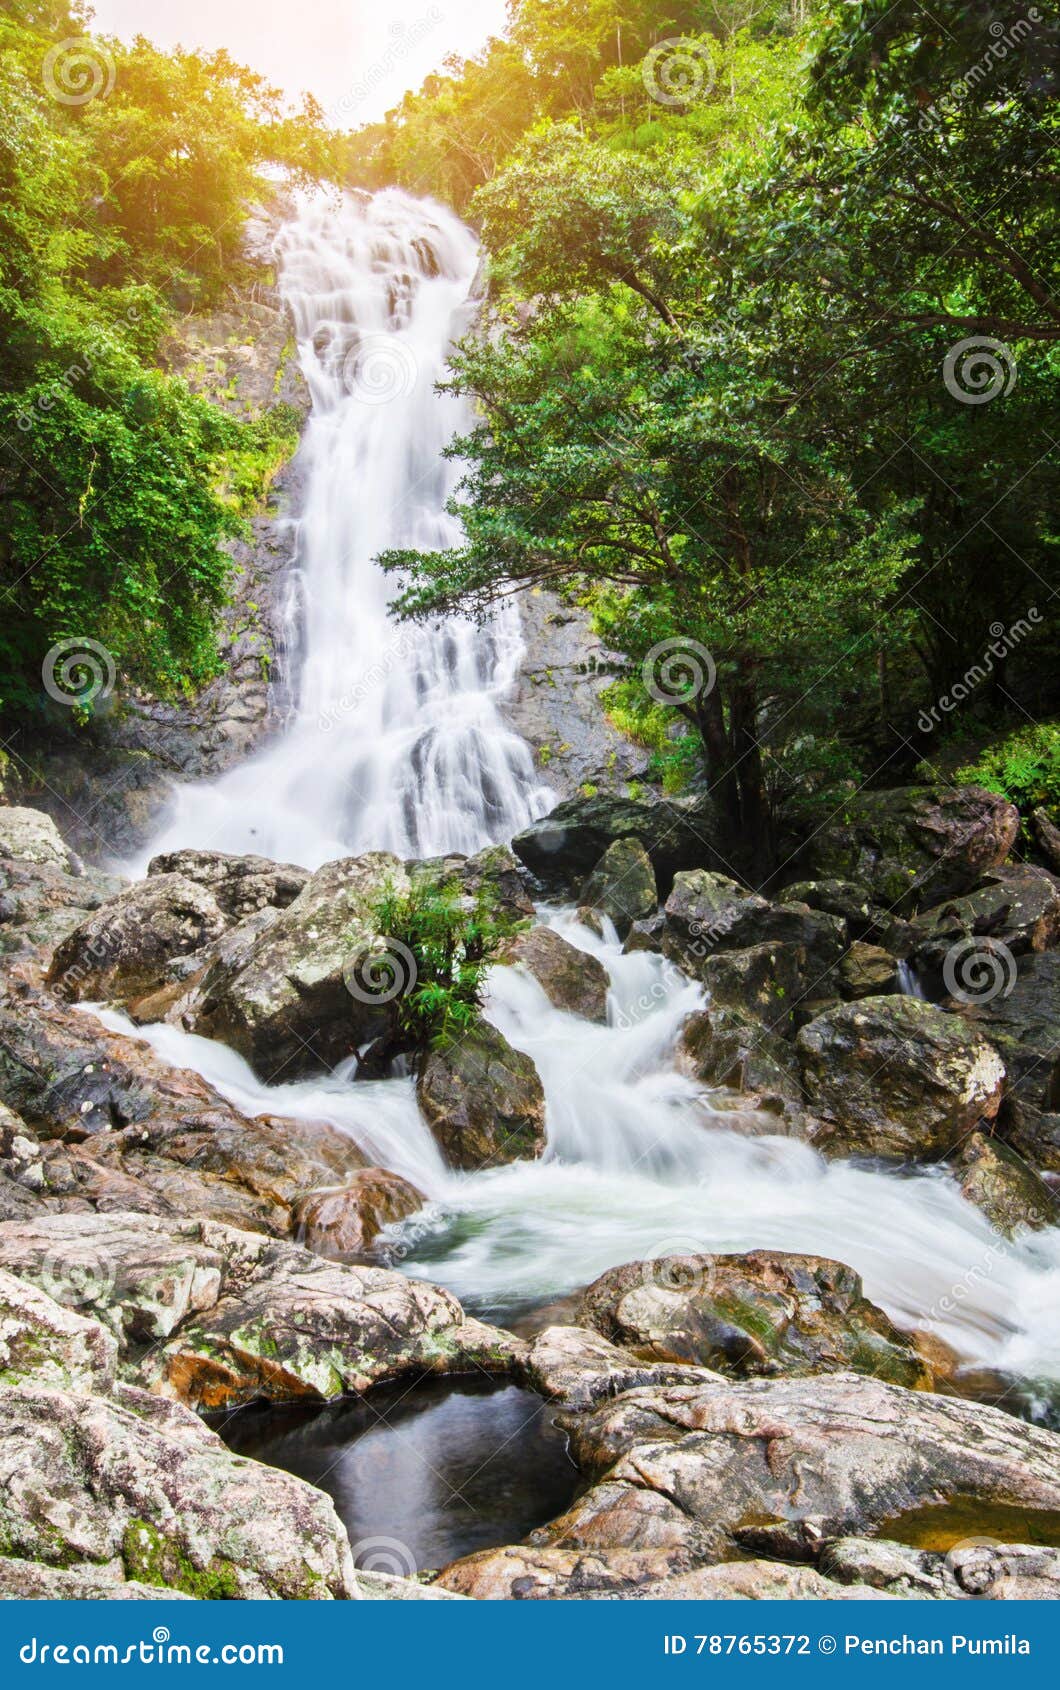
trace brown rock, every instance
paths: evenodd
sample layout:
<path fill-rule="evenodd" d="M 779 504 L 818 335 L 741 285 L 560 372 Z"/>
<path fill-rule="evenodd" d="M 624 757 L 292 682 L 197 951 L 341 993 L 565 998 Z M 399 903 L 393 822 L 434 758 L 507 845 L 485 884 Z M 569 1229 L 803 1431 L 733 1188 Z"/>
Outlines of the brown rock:
<path fill-rule="evenodd" d="M 383 1228 L 417 1212 L 426 1202 L 425 1196 L 406 1180 L 387 1170 L 371 1168 L 353 1174 L 344 1187 L 310 1193 L 296 1205 L 294 1219 L 298 1240 L 308 1249 L 321 1256 L 334 1259 L 363 1255 Z"/>

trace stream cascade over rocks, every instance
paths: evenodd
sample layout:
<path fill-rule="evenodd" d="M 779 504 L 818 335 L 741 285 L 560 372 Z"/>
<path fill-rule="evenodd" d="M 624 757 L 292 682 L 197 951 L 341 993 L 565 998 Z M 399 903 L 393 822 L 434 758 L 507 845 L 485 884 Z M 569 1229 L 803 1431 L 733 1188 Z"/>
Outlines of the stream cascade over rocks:
<path fill-rule="evenodd" d="M 1020 818 L 1002 798 L 974 789 L 878 792 L 803 858 L 788 889 L 766 898 L 731 880 L 712 842 L 707 804 L 552 797 L 504 712 L 523 641 L 514 604 L 488 624 L 397 625 L 379 551 L 451 545 L 459 529 L 444 508 L 458 473 L 442 453 L 467 416 L 436 384 L 475 307 L 475 239 L 443 208 L 392 190 L 306 206 L 281 234 L 276 258 L 312 400 L 289 627 L 294 702 L 282 733 L 216 781 L 185 786 L 130 885 L 74 859 L 48 817 L 0 810 L 0 1418 L 3 1422 L 0 1594 L 302 1598 L 1035 1597 L 1060 1591 L 1060 1069 L 1060 883 L 1047 869 L 1009 863 Z M 388 1001 L 350 987 L 350 953 L 373 946 L 375 904 L 429 861 L 472 893 L 484 884 L 527 925 L 490 973 L 484 1009 L 452 1047 L 359 1079 L 362 1058 L 388 1024 Z M 431 1381 L 401 1436 L 469 1440 L 512 1479 L 509 1503 L 462 1536 L 421 1472 L 386 1520 L 342 1493 L 372 1466 L 352 1458 L 332 1485 L 319 1451 L 365 1435 L 381 1392 Z M 1015 976 L 994 998 L 953 990 L 952 950 L 1001 936 Z M 400 1542 L 384 1565 L 361 1548 L 415 1516 L 451 1564 Z M 241 1421 L 232 1445 L 279 1463 L 239 1460 L 201 1416 L 238 1407 L 278 1423 Z M 528 1473 L 546 1439 L 552 1518 L 541 1522 Z M 569 1477 L 551 1432 L 568 1438 Z"/>

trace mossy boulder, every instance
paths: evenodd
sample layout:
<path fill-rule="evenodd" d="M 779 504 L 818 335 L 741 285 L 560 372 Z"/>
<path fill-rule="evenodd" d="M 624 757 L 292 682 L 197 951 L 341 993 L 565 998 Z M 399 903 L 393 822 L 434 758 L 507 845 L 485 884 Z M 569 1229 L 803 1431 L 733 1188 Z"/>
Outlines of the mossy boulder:
<path fill-rule="evenodd" d="M 429 1050 L 421 1060 L 417 1077 L 417 1096 L 423 1116 L 452 1168 L 474 1170 L 540 1156 L 545 1146 L 545 1103 L 542 1082 L 530 1057 L 515 1049 L 493 1025 L 480 1016 L 444 1047 Z"/>

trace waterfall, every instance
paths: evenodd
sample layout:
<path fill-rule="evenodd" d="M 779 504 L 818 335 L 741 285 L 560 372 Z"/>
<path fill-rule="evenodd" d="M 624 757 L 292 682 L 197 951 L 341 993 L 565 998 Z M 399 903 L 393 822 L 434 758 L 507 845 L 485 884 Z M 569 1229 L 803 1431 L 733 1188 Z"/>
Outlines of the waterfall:
<path fill-rule="evenodd" d="M 303 446 L 306 492 L 299 520 L 288 646 L 297 650 L 296 705 L 281 737 L 219 780 L 178 787 L 173 810 L 151 853 L 190 846 L 259 854 L 308 866 L 367 849 L 388 849 L 403 857 L 471 852 L 514 833 L 548 808 L 551 796 L 538 780 L 529 747 L 505 725 L 499 706 L 514 682 L 522 651 L 518 611 L 509 604 L 484 628 L 456 616 L 427 627 L 396 624 L 387 612 L 395 587 L 373 560 L 387 548 L 443 549 L 461 541 L 460 525 L 445 510 L 459 472 L 442 453 L 470 419 L 463 401 L 437 392 L 450 346 L 472 321 L 478 252 L 473 235 L 443 207 L 391 191 L 309 202 L 277 238 L 278 283 L 292 313 L 301 364 L 313 404 Z"/>
<path fill-rule="evenodd" d="M 496 1317 L 570 1293 L 617 1263 L 675 1254 L 767 1248 L 831 1255 L 861 1272 L 867 1293 L 904 1326 L 930 1329 L 970 1363 L 1060 1382 L 1060 1229 L 1004 1240 L 941 1167 L 899 1174 L 821 1158 L 809 1145 L 777 1135 L 774 1119 L 749 1119 L 739 1097 L 707 1093 L 673 1064 L 679 1028 L 704 995 L 658 954 L 623 955 L 613 932 L 597 938 L 567 911 L 542 914 L 610 972 L 609 1025 L 596 1026 L 554 1009 L 537 983 L 516 968 L 493 970 L 487 1013 L 512 1044 L 534 1058 L 546 1092 L 548 1148 L 543 1160 L 465 1174 L 448 1170 L 418 1110 L 411 1078 L 351 1084 L 347 1064 L 326 1077 L 266 1088 L 235 1052 L 164 1025 L 137 1029 L 122 1016 L 102 1011 L 106 1025 L 146 1041 L 168 1063 L 196 1069 L 246 1113 L 329 1121 L 355 1139 L 370 1161 L 404 1174 L 427 1195 L 427 1206 L 391 1236 L 403 1270 L 447 1285 L 469 1305 Z M 310 865 L 369 848 L 421 856 L 474 849 L 510 834 L 549 805 L 526 746 L 506 728 L 499 707 L 521 656 L 514 609 L 483 630 L 455 617 L 430 629 L 401 628 L 388 617 L 389 585 L 372 559 L 387 546 L 447 547 L 460 533 L 445 507 L 456 474 L 443 450 L 469 419 L 461 403 L 436 391 L 451 339 L 469 319 L 478 252 L 472 235 L 444 209 L 392 191 L 307 206 L 279 238 L 280 272 L 314 406 L 304 444 L 308 488 L 299 525 L 298 701 L 281 737 L 219 782 L 182 788 L 171 824 L 152 850 L 194 846 L 260 854 Z M 913 971 L 904 971 L 903 989 L 920 993 Z"/>

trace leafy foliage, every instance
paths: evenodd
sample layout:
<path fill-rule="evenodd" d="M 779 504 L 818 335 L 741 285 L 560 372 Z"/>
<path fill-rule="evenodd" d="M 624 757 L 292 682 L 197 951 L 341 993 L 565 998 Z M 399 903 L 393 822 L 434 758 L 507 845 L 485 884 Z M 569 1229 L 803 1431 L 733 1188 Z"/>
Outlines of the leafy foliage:
<path fill-rule="evenodd" d="M 1025 819 L 1036 807 L 1043 806 L 1056 818 L 1060 816 L 1060 723 L 1048 722 L 1026 727 L 989 746 L 974 763 L 962 767 L 956 772 L 959 780 L 976 784 L 1003 795 L 1018 807 Z"/>
<path fill-rule="evenodd" d="M 398 893 L 388 887 L 374 911 L 375 926 L 384 939 L 397 942 L 407 953 L 394 964 L 412 983 L 396 1000 L 401 1049 L 442 1048 L 471 1024 L 482 1005 L 486 975 L 507 942 L 526 924 L 505 911 L 487 881 L 473 894 L 467 894 L 457 881 L 441 881 L 426 875 L 415 878 L 409 891 Z"/>

